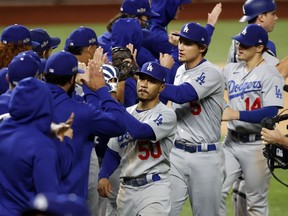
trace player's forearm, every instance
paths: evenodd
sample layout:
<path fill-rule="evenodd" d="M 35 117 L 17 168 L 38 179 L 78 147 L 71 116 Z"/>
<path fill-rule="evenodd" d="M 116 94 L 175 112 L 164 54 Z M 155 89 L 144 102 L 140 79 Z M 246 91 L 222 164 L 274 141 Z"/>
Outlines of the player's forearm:
<path fill-rule="evenodd" d="M 167 99 L 176 103 L 181 104 L 193 101 L 197 101 L 198 99 L 198 95 L 194 88 L 188 83 L 184 83 L 182 84 L 177 86 L 175 85 L 166 84 L 166 85 L 165 89 L 161 92 L 161 96 Z"/>
<path fill-rule="evenodd" d="M 116 152 L 112 150 L 109 148 L 107 148 L 105 155 L 103 159 L 102 165 L 99 172 L 98 178 L 99 180 L 103 178 L 105 178 L 109 179 L 109 178 L 115 170 L 116 170 L 120 163 L 121 159 L 120 155 Z"/>

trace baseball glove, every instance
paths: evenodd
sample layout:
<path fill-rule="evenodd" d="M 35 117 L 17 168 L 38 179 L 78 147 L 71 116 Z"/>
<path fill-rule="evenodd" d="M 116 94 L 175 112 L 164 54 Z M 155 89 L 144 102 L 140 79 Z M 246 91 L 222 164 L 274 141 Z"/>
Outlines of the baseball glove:
<path fill-rule="evenodd" d="M 128 48 L 124 47 L 114 47 L 112 50 L 112 63 L 119 71 L 119 81 L 123 81 L 130 77 L 132 77 L 136 71 L 137 72 L 139 70 L 131 52 Z"/>

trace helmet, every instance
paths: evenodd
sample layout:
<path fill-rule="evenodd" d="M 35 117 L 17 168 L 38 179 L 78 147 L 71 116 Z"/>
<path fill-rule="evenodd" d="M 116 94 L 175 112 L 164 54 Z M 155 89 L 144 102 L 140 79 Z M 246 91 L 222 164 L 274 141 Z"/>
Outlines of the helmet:
<path fill-rule="evenodd" d="M 243 12 L 244 16 L 238 21 L 241 22 L 245 22 L 250 20 L 254 18 L 263 13 L 272 11 L 276 10 L 277 6 L 276 5 L 275 0 L 248 0 L 244 3 L 243 8 Z"/>

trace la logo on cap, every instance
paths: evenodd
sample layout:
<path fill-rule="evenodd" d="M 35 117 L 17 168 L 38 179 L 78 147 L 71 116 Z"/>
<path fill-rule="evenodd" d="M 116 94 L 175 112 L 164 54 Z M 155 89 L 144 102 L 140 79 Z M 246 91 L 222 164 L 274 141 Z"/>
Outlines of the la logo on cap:
<path fill-rule="evenodd" d="M 147 67 L 147 71 L 153 71 L 153 67 L 151 63 L 149 63 Z"/>
<path fill-rule="evenodd" d="M 189 24 L 186 24 L 183 30 L 183 32 L 188 33 L 189 30 L 188 25 Z"/>
<path fill-rule="evenodd" d="M 245 27 L 241 34 L 246 35 L 247 33 L 247 27 Z"/>
<path fill-rule="evenodd" d="M 146 12 L 146 8 L 139 8 L 138 10 L 137 8 L 137 13 L 145 13 Z"/>

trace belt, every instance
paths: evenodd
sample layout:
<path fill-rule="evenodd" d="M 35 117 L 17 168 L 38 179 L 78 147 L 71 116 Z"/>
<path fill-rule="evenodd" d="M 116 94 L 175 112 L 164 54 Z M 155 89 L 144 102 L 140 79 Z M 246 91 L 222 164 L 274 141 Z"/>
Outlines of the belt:
<path fill-rule="evenodd" d="M 245 134 L 234 132 L 236 131 L 229 130 L 231 135 L 235 138 L 242 142 L 252 142 L 256 141 L 261 140 L 261 134 Z"/>
<path fill-rule="evenodd" d="M 153 174 L 151 175 L 145 175 L 133 178 L 127 177 L 122 178 L 122 183 L 126 185 L 129 185 L 137 187 L 145 185 L 149 183 L 154 182 L 161 180 L 161 176 L 158 174 Z"/>
<path fill-rule="evenodd" d="M 217 150 L 217 146 L 214 144 L 202 144 L 193 146 L 184 144 L 177 142 L 175 142 L 175 147 L 182 150 L 189 152 L 189 153 L 202 152 L 214 151 Z"/>

